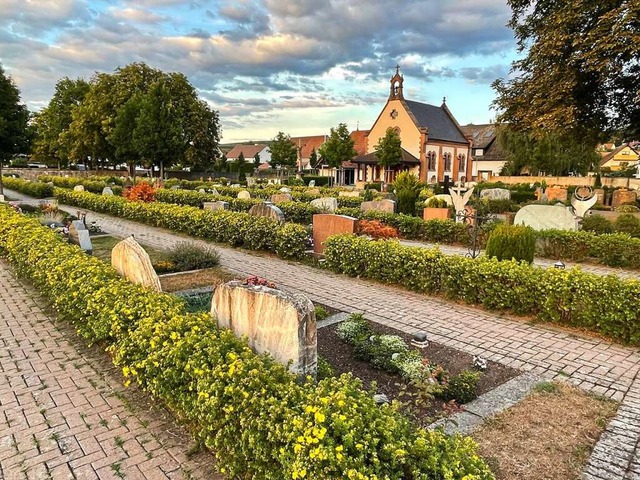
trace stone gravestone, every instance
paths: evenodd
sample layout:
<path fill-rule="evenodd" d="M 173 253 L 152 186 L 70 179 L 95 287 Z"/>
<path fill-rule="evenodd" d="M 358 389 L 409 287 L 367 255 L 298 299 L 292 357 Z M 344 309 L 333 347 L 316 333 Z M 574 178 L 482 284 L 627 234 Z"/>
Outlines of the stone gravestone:
<path fill-rule="evenodd" d="M 114 195 L 113 191 L 110 187 L 106 186 L 108 187 L 104 187 L 102 191 L 102 195 Z"/>
<path fill-rule="evenodd" d="M 624 204 L 635 204 L 637 197 L 637 192 L 632 190 L 622 189 L 618 189 L 613 191 L 612 201 L 611 206 L 614 208 Z"/>
<path fill-rule="evenodd" d="M 480 192 L 480 198 L 484 199 L 493 200 L 511 200 L 511 191 L 507 189 L 497 188 L 492 189 L 485 189 Z"/>
<path fill-rule="evenodd" d="M 379 211 L 387 213 L 395 213 L 396 206 L 396 202 L 388 199 L 381 200 L 362 202 L 360 208 L 364 212 L 372 210 Z"/>
<path fill-rule="evenodd" d="M 325 197 L 321 198 L 315 199 L 310 202 L 311 206 L 321 211 L 325 212 L 329 212 L 334 213 L 338 208 L 338 202 L 336 198 L 330 197 Z"/>
<path fill-rule="evenodd" d="M 267 286 L 255 286 L 245 285 L 239 281 L 232 281 L 218 286 L 213 294 L 211 313 L 217 320 L 219 327 L 231 329 L 238 337 L 247 337 L 249 346 L 258 354 L 268 353 L 281 364 L 288 365 L 291 372 L 303 376 L 310 375 L 315 377 L 317 370 L 317 332 L 315 310 L 311 301 L 303 295 L 287 293 Z"/>
<path fill-rule="evenodd" d="M 310 195 L 320 195 L 321 193 L 319 189 L 317 188 L 311 188 L 307 190 L 306 193 Z"/>
<path fill-rule="evenodd" d="M 237 197 L 239 199 L 251 199 L 251 193 L 245 190 L 241 190 L 243 191 L 238 192 Z"/>
<path fill-rule="evenodd" d="M 597 203 L 604 205 L 605 203 L 605 190 L 601 188 L 594 190 L 594 193 L 597 198 Z"/>
<path fill-rule="evenodd" d="M 450 189 L 450 193 L 452 201 L 454 206 L 456 222 L 461 223 L 465 220 L 457 215 L 464 211 L 466 211 L 465 207 L 467 204 L 473 193 L 473 188 L 467 190 L 462 196 L 460 193 L 460 188 L 458 187 L 456 192 L 456 189 Z"/>
<path fill-rule="evenodd" d="M 212 202 L 204 202 L 203 205 L 203 209 L 206 210 L 214 211 L 229 210 L 230 206 L 228 202 L 222 201 L 216 201 Z"/>
<path fill-rule="evenodd" d="M 71 223 L 69 230 L 69 239 L 72 244 L 78 245 L 81 249 L 87 253 L 92 254 L 92 245 L 90 237 L 89 232 L 86 228 L 85 224 L 80 220 L 76 220 Z"/>
<path fill-rule="evenodd" d="M 352 234 L 356 233 L 358 221 L 352 217 L 342 215 L 324 214 L 315 214 L 313 217 L 313 231 L 314 253 L 319 254 L 324 253 L 324 243 L 328 237 L 338 234 L 344 234 L 348 233 Z"/>
<path fill-rule="evenodd" d="M 355 191 L 340 191 L 338 194 L 338 196 L 343 197 L 360 197 L 360 193 L 361 192 L 353 190 Z"/>
<path fill-rule="evenodd" d="M 291 189 L 287 187 L 282 187 L 279 191 L 282 193 L 291 193 Z"/>
<path fill-rule="evenodd" d="M 256 179 L 253 177 L 246 177 L 246 182 L 248 187 L 255 186 L 256 184 Z"/>
<path fill-rule="evenodd" d="M 287 193 L 283 193 L 279 194 L 275 194 L 270 197 L 270 199 L 272 203 L 286 202 L 292 201 L 293 199 L 291 195 Z"/>
<path fill-rule="evenodd" d="M 219 196 L 220 195 L 216 189 L 214 188 L 213 187 L 210 191 L 211 194 L 217 196 Z"/>
<path fill-rule="evenodd" d="M 593 193 L 592 189 L 589 187 L 580 187 L 574 191 L 571 199 L 571 203 L 574 209 L 575 216 L 579 218 L 583 218 L 589 209 L 593 207 L 598 201 L 597 195 Z"/>
<path fill-rule="evenodd" d="M 178 190 L 181 188 L 177 185 L 175 185 L 171 187 L 170 190 Z"/>
<path fill-rule="evenodd" d="M 77 192 L 81 192 L 85 190 L 83 185 L 75 185 L 73 191 Z"/>
<path fill-rule="evenodd" d="M 238 188 L 242 186 L 238 183 L 234 183 L 236 184 L 231 184 L 232 189 L 233 188 Z"/>
<path fill-rule="evenodd" d="M 549 202 L 558 201 L 563 203 L 567 201 L 568 195 L 568 191 L 566 188 L 558 187 L 548 187 L 545 192 L 546 195 Z"/>
<path fill-rule="evenodd" d="M 5 197 L 2 193 L 2 195 L 0 195 L 0 203 L 5 203 Z"/>
<path fill-rule="evenodd" d="M 248 212 L 250 215 L 264 217 L 272 219 L 277 221 L 281 223 L 285 223 L 285 217 L 282 211 L 277 207 L 271 204 L 265 203 L 260 203 L 251 207 Z"/>
<path fill-rule="evenodd" d="M 514 221 L 514 225 L 522 225 L 529 226 L 535 230 L 559 229 L 562 230 L 577 230 L 577 223 L 573 214 L 568 208 L 563 205 L 537 205 L 531 204 L 520 209 L 516 214 Z"/>
<path fill-rule="evenodd" d="M 162 291 L 160 281 L 153 267 L 148 254 L 132 236 L 115 245 L 111 254 L 111 264 L 119 273 L 133 283 L 142 285 L 153 290 L 160 292 Z"/>
<path fill-rule="evenodd" d="M 447 194 L 439 194 L 434 196 L 434 198 L 438 199 L 442 199 L 446 202 L 447 206 L 453 206 L 453 203 L 451 195 Z"/>
<path fill-rule="evenodd" d="M 198 193 L 206 193 L 205 189 L 201 188 L 199 190 L 198 188 Z"/>
<path fill-rule="evenodd" d="M 314 181 L 316 180 L 311 180 L 308 185 L 308 187 L 312 188 L 315 187 L 316 182 Z"/>
<path fill-rule="evenodd" d="M 535 191 L 536 200 L 539 202 L 547 202 L 548 198 L 546 194 L 542 188 L 541 187 L 537 187 Z"/>

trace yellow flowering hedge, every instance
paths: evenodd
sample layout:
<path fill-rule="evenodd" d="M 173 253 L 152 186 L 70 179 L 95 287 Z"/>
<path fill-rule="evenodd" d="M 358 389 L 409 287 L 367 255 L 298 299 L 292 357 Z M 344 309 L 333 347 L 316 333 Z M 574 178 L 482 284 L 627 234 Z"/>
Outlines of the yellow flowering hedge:
<path fill-rule="evenodd" d="M 370 392 L 363 391 L 360 382 L 349 375 L 313 382 L 301 383 L 282 366 L 266 355 L 255 355 L 243 339 L 236 338 L 230 331 L 218 329 L 215 320 L 207 314 L 187 314 L 180 300 L 167 294 L 151 292 L 120 277 L 110 266 L 70 245 L 50 230 L 4 206 L 0 206 L 0 255 L 9 259 L 19 273 L 30 279 L 41 293 L 50 300 L 62 318 L 72 321 L 81 334 L 90 342 L 103 341 L 115 362 L 122 370 L 127 382 L 136 382 L 190 423 L 196 436 L 217 455 L 221 469 L 231 478 L 279 480 L 288 479 L 488 480 L 494 477 L 477 453 L 475 443 L 467 437 L 445 435 L 441 432 L 418 429 L 398 412 L 396 405 L 377 406 Z"/>
<path fill-rule="evenodd" d="M 129 201 L 121 197 L 99 195 L 87 192 L 74 192 L 70 190 L 55 188 L 55 197 L 62 203 L 130 219 L 151 225 L 185 233 L 192 236 L 200 237 L 234 246 L 257 250 L 273 251 L 283 258 L 298 258 L 304 256 L 310 232 L 305 226 L 293 224 L 281 224 L 271 219 L 253 216 L 246 213 L 223 211 L 214 212 L 193 207 L 153 202 L 149 203 Z"/>
<path fill-rule="evenodd" d="M 505 261 L 483 257 L 477 259 L 442 254 L 439 250 L 405 246 L 395 241 L 373 241 L 351 235 L 335 235 L 325 242 L 326 266 L 337 272 L 373 279 L 386 283 L 400 285 L 419 292 L 440 294 L 469 304 L 480 305 L 490 310 L 505 310 L 521 315 L 531 315 L 543 321 L 563 324 L 599 332 L 621 341 L 636 344 L 640 343 L 640 282 L 611 275 L 603 276 L 583 272 L 578 268 L 565 270 L 532 266 L 525 262 Z"/>
<path fill-rule="evenodd" d="M 46 183 L 37 181 L 30 181 L 19 178 L 15 178 L 6 176 L 3 176 L 3 183 L 5 188 L 13 190 L 38 198 L 42 198 L 49 197 L 53 195 L 54 188 L 50 185 Z"/>

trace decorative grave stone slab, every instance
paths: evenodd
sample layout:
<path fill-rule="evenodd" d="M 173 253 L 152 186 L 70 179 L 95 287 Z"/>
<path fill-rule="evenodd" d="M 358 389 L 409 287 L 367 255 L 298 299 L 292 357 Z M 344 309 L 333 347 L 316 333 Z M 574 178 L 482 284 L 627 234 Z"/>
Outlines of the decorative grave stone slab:
<path fill-rule="evenodd" d="M 319 254 L 324 253 L 324 243 L 328 237 L 338 234 L 356 233 L 358 220 L 352 217 L 342 215 L 324 214 L 315 214 L 313 217 L 313 229 L 314 253 Z"/>
<path fill-rule="evenodd" d="M 558 187 L 548 187 L 545 191 L 545 193 L 549 202 L 553 202 L 555 201 L 562 202 L 566 202 L 568 198 L 568 191 L 566 188 Z"/>
<path fill-rule="evenodd" d="M 339 197 L 360 197 L 360 193 L 361 192 L 353 190 L 355 191 L 340 191 L 338 194 Z"/>
<path fill-rule="evenodd" d="M 85 190 L 83 185 L 75 185 L 73 191 L 77 192 L 81 192 Z"/>
<path fill-rule="evenodd" d="M 613 191 L 612 202 L 611 206 L 614 208 L 624 204 L 635 204 L 637 197 L 637 192 L 633 190 L 622 189 L 618 189 Z"/>
<path fill-rule="evenodd" d="M 85 224 L 80 220 L 76 220 L 71 223 L 69 230 L 69 238 L 70 242 L 80 247 L 84 251 L 91 254 L 93 250 L 89 232 L 86 228 Z"/>
<path fill-rule="evenodd" d="M 338 208 L 338 202 L 336 198 L 330 197 L 324 197 L 315 199 L 310 202 L 311 206 L 320 210 L 324 212 L 329 212 L 334 213 Z"/>
<path fill-rule="evenodd" d="M 153 267 L 148 254 L 136 240 L 131 236 L 115 245 L 111 254 L 111 263 L 118 273 L 134 283 L 139 284 L 156 291 L 161 292 L 162 290 L 159 278 Z"/>
<path fill-rule="evenodd" d="M 563 205 L 527 205 L 519 210 L 516 214 L 514 221 L 514 225 L 522 225 L 529 226 L 535 230 L 557 229 L 564 230 L 577 230 L 577 223 L 573 214 L 568 208 Z"/>
<path fill-rule="evenodd" d="M 274 203 L 284 202 L 288 202 L 293 200 L 291 194 L 286 193 L 283 193 L 279 194 L 275 194 L 270 197 L 271 202 Z"/>
<path fill-rule="evenodd" d="M 251 199 L 251 193 L 245 190 L 241 190 L 243 191 L 238 192 L 237 197 L 239 199 Z"/>
<path fill-rule="evenodd" d="M 104 187 L 102 191 L 102 195 L 106 195 L 109 196 L 109 195 L 113 196 L 114 194 L 114 193 L 110 186 L 109 188 L 108 186 L 106 187 Z"/>
<path fill-rule="evenodd" d="M 574 209 L 575 216 L 579 218 L 583 218 L 589 209 L 593 207 L 597 202 L 597 197 L 592 190 L 591 187 L 580 187 L 574 191 L 571 199 L 571 203 Z"/>
<path fill-rule="evenodd" d="M 461 223 L 465 220 L 459 216 L 459 213 L 466 211 L 465 207 L 467 204 L 473 193 L 474 188 L 471 188 L 462 195 L 454 189 L 450 189 L 450 193 L 451 197 L 454 207 L 456 217 L 456 222 Z"/>
<path fill-rule="evenodd" d="M 260 203 L 252 206 L 248 212 L 250 215 L 264 217 L 272 219 L 277 221 L 281 223 L 285 223 L 285 217 L 282 211 L 277 207 L 269 203 Z"/>
<path fill-rule="evenodd" d="M 258 354 L 268 353 L 277 361 L 288 366 L 291 372 L 302 376 L 307 375 L 315 376 L 317 371 L 317 330 L 314 306 L 308 298 L 302 295 L 287 293 L 270 287 L 244 285 L 238 280 L 219 285 L 213 294 L 211 313 L 217 320 L 220 328 L 229 328 L 239 337 L 246 336 L 250 347 Z"/>
<path fill-rule="evenodd" d="M 480 192 L 480 198 L 484 199 L 485 198 L 489 200 L 511 200 L 511 191 L 507 189 L 497 188 L 491 189 L 485 189 Z"/>
<path fill-rule="evenodd" d="M 230 206 L 228 202 L 222 201 L 216 201 L 212 202 L 204 202 L 203 205 L 203 209 L 206 210 L 214 211 L 229 210 Z"/>
<path fill-rule="evenodd" d="M 360 206 L 361 211 L 365 212 L 370 210 L 379 211 L 387 213 L 395 213 L 396 206 L 396 202 L 392 200 L 386 199 L 381 200 L 362 202 Z"/>

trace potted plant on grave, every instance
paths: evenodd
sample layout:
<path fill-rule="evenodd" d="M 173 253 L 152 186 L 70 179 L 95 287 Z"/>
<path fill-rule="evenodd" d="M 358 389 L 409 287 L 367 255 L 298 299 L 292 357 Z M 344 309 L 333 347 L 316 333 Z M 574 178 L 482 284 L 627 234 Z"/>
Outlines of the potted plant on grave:
<path fill-rule="evenodd" d="M 449 217 L 449 209 L 447 203 L 444 199 L 440 198 L 432 197 L 427 201 L 423 210 L 423 220 L 447 220 Z"/>

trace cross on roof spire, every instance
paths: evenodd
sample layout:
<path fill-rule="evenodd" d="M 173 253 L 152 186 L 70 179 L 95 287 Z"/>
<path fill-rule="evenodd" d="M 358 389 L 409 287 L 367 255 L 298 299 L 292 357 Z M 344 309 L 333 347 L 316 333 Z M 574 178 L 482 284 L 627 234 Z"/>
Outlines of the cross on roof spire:
<path fill-rule="evenodd" d="M 399 72 L 399 69 L 400 67 L 398 63 L 395 68 L 396 68 L 396 76 Z"/>

